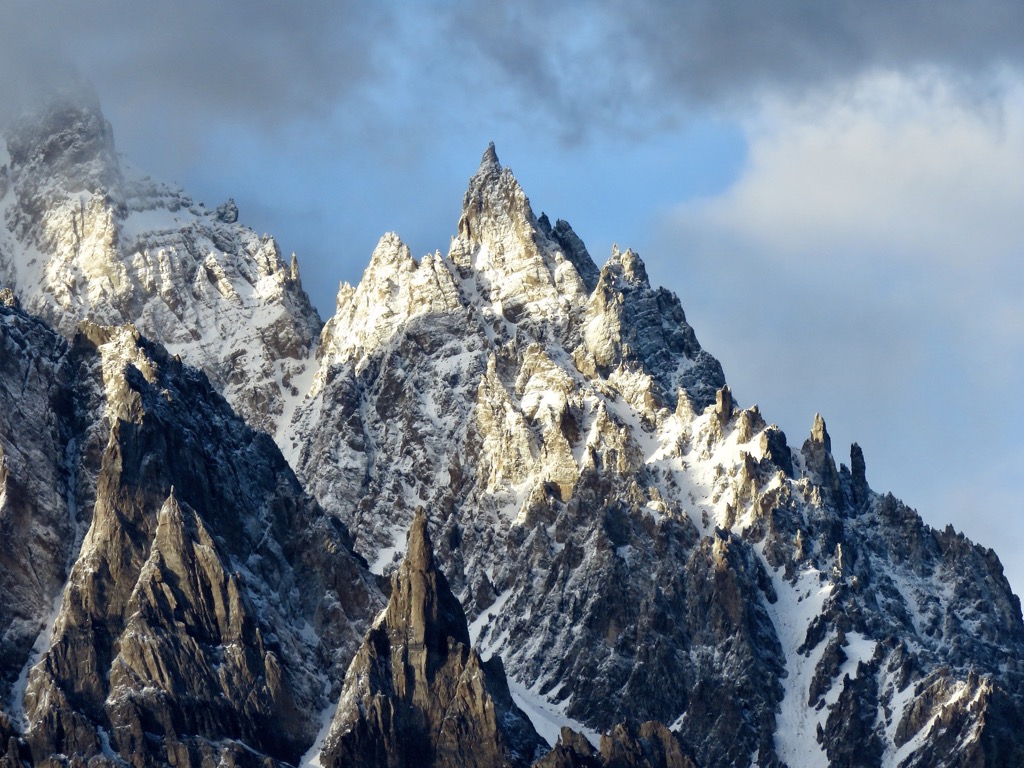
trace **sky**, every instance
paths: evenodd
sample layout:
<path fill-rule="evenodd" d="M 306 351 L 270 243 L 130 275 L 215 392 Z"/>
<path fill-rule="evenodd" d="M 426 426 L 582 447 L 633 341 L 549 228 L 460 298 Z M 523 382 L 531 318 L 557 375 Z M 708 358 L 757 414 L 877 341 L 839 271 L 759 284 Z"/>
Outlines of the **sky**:
<path fill-rule="evenodd" d="M 243 224 L 275 236 L 286 254 L 297 253 L 305 286 L 325 318 L 331 314 L 339 280 L 357 282 L 380 235 L 395 230 L 418 255 L 449 247 L 467 182 L 489 140 L 520 181 L 537 211 L 570 221 L 600 265 L 615 243 L 639 251 L 653 281 L 677 292 L 702 344 L 720 359 L 739 403 L 756 404 L 800 446 L 817 411 L 825 417 L 839 462 L 855 440 L 864 448 L 870 484 L 903 499 L 936 528 L 951 524 L 999 554 L 1017 594 L 1024 593 L 1024 417 L 1016 400 L 1024 390 L 1024 17 L 1019 0 L 841 0 L 762 3 L 755 0 L 505 2 L 463 0 L 378 3 L 232 1 L 156 3 L 5 0 L 0 6 L 0 121 L 11 117 L 33 96 L 77 76 L 94 86 L 123 156 L 155 177 L 179 183 L 207 206 L 235 197 Z"/>

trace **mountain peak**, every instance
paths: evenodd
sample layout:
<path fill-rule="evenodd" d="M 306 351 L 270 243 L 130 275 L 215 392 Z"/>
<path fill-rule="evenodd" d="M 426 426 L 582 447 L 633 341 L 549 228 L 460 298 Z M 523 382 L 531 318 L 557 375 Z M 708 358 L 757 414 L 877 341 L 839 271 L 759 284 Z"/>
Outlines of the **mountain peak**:
<path fill-rule="evenodd" d="M 405 628 L 411 642 L 424 644 L 428 648 L 439 652 L 447 648 L 449 637 L 469 647 L 470 641 L 467 623 L 461 606 L 453 594 L 443 573 L 436 567 L 426 512 L 420 507 L 416 511 L 409 533 L 406 559 L 392 578 L 392 596 L 384 621 L 388 626 Z"/>
<path fill-rule="evenodd" d="M 422 574 L 426 574 L 435 569 L 433 544 L 429 534 L 428 525 L 428 520 L 425 510 L 421 507 L 417 507 L 409 533 L 407 546 L 406 563 L 408 570 Z"/>
<path fill-rule="evenodd" d="M 521 234 L 536 227 L 536 220 L 526 196 L 510 170 L 501 166 L 492 141 L 483 154 L 479 167 L 471 178 L 463 200 L 463 209 L 458 228 L 460 236 L 473 243 L 485 242 L 499 230 L 504 228 L 503 223 L 507 221 Z"/>
<path fill-rule="evenodd" d="M 831 452 L 831 440 L 827 430 L 826 424 L 820 413 L 816 413 L 814 419 L 810 437 L 811 441 L 819 445 L 823 446 L 826 452 Z"/>
<path fill-rule="evenodd" d="M 39 102 L 10 124 L 5 130 L 13 181 L 25 191 L 40 197 L 50 184 L 58 184 L 69 193 L 84 191 L 112 195 L 117 199 L 121 198 L 122 176 L 115 149 L 112 128 L 102 114 L 98 98 L 90 86 L 57 90 Z"/>
<path fill-rule="evenodd" d="M 70 337 L 83 319 L 111 326 L 133 323 L 145 336 L 174 348 L 187 362 L 205 368 L 216 386 L 251 423 L 273 433 L 292 395 L 288 382 L 306 371 L 308 353 L 323 324 L 297 279 L 297 269 L 283 260 L 276 242 L 239 224 L 237 204 L 231 199 L 212 212 L 194 204 L 182 191 L 122 170 L 115 148 L 113 133 L 91 88 L 57 92 L 10 125 L 5 132 L 8 153 L 3 231 L 0 246 L 0 283 L 9 286 L 28 312 L 38 315 Z M 252 376 L 254 372 L 278 371 L 269 379 Z"/>
<path fill-rule="evenodd" d="M 502 167 L 496 152 L 495 143 L 491 141 L 482 156 L 479 168 L 475 176 L 500 174 Z"/>
<path fill-rule="evenodd" d="M 464 612 L 436 564 L 425 512 L 419 507 L 409 532 L 406 558 L 392 578 L 392 593 L 387 609 L 368 634 L 347 672 L 340 703 L 320 763 L 332 767 L 352 765 L 375 766 L 416 765 L 451 768 L 456 766 L 526 768 L 543 744 L 526 716 L 514 705 L 500 657 L 484 661 L 471 646 Z"/>
<path fill-rule="evenodd" d="M 611 255 L 602 270 L 611 279 L 622 281 L 635 286 L 645 288 L 651 288 L 645 265 L 643 261 L 638 254 L 629 248 L 623 251 L 619 249 L 618 245 L 614 243 Z"/>
<path fill-rule="evenodd" d="M 538 220 L 524 191 L 509 168 L 501 167 L 492 143 L 484 153 L 479 169 L 470 179 L 458 225 L 458 235 L 453 241 L 448 255 L 464 279 L 474 275 L 480 295 L 508 321 L 536 338 L 558 338 L 566 333 L 571 323 L 570 315 L 584 306 L 589 289 L 574 261 L 579 263 L 594 285 L 597 277 L 586 268 L 590 260 L 582 244 L 567 225 L 563 226 L 564 237 L 560 240 L 547 221 Z"/>

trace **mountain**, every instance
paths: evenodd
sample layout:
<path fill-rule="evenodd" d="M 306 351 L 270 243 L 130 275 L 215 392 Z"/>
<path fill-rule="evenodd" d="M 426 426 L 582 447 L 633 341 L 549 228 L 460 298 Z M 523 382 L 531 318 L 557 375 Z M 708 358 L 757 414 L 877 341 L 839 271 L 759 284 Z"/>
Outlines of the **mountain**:
<path fill-rule="evenodd" d="M 995 556 L 950 531 L 934 532 L 898 500 L 869 490 L 863 453 L 854 445 L 849 468 L 836 465 L 823 419 L 797 451 L 756 409 L 736 406 L 718 363 L 701 348 L 674 295 L 651 286 L 642 261 L 634 252 L 615 250 L 600 271 L 568 224 L 537 218 L 511 173 L 500 167 L 492 146 L 471 181 L 451 250 L 415 261 L 395 235 L 382 238 L 358 287 L 342 286 L 336 315 L 324 326 L 316 384 L 291 425 L 298 474 L 323 504 L 340 510 L 362 552 L 377 570 L 386 570 L 417 505 L 427 505 L 438 528 L 438 556 L 468 614 L 475 644 L 502 657 L 519 700 L 558 722 L 573 721 L 600 732 L 625 717 L 665 721 L 682 734 L 702 765 L 898 763 L 937 765 L 940 734 L 968 755 L 996 748 L 1019 709 L 1021 614 Z"/>
<path fill-rule="evenodd" d="M 3 529 L 0 693 L 6 712 L 0 726 L 23 737 L 11 752 L 36 764 L 62 764 L 69 755 L 100 765 L 130 757 L 134 765 L 201 765 L 211 761 L 232 765 L 294 764 L 318 732 L 319 714 L 334 695 L 372 614 L 383 602 L 378 585 L 352 550 L 346 529 L 304 492 L 273 442 L 237 417 L 203 373 L 187 367 L 129 327 L 113 328 L 84 324 L 71 342 L 15 307 L 0 306 L 0 416 L 0 525 Z"/>
<path fill-rule="evenodd" d="M 390 602 L 367 635 L 346 674 L 345 684 L 321 763 L 328 766 L 354 766 L 427 765 L 455 768 L 486 768 L 503 765 L 528 767 L 536 753 L 546 751 L 527 717 L 513 704 L 500 658 L 493 657 L 486 662 L 471 647 L 465 615 L 434 560 L 425 513 L 420 509 L 409 532 L 407 554 L 400 568 L 392 576 Z"/>
<path fill-rule="evenodd" d="M 274 240 L 239 225 L 237 207 L 231 199 L 212 210 L 194 202 L 183 191 L 122 167 L 114 146 L 112 132 L 93 93 L 78 91 L 62 94 L 11 125 L 6 132 L 7 159 L 0 174 L 0 209 L 5 225 L 0 230 L 0 282 L 11 287 L 25 309 L 70 336 L 82 320 L 108 325 L 131 324 L 184 360 L 206 371 L 214 385 L 252 425 L 272 433 L 300 392 L 309 352 L 322 323 L 302 288 L 296 261 L 286 265 Z"/>
<path fill-rule="evenodd" d="M 480 764 L 562 766 L 983 766 L 1024 764 L 1024 623 L 997 556 L 950 529 L 934 531 L 898 499 L 871 489 L 861 448 L 837 464 L 823 418 L 795 445 L 753 405 L 739 406 L 718 363 L 699 343 L 676 296 L 652 285 L 640 256 L 617 248 L 600 268 L 568 223 L 535 214 L 524 191 L 490 146 L 471 179 L 450 249 L 417 259 L 394 233 L 382 237 L 358 286 L 341 285 L 335 315 L 322 325 L 274 244 L 239 225 L 233 204 L 208 212 L 177 191 L 121 169 L 107 124 L 91 96 L 56 102 L 9 128 L 0 176 L 0 279 L 5 287 L 0 356 L 0 579 L 10 599 L 0 607 L 1 736 L 8 745 L 6 763 L 128 762 L 419 765 Z"/>

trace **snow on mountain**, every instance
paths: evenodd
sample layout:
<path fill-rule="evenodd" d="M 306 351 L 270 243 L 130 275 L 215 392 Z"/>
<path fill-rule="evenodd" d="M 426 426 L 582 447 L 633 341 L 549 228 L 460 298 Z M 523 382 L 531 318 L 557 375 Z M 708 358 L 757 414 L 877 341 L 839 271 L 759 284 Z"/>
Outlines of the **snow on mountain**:
<path fill-rule="evenodd" d="M 0 174 L 0 280 L 3 284 L 0 390 L 0 518 L 6 536 L 0 578 L 14 599 L 0 609 L 1 736 L 20 754 L 148 755 L 187 761 L 306 760 L 314 738 L 347 755 L 356 747 L 323 727 L 359 638 L 383 602 L 375 576 L 396 570 L 418 507 L 429 509 L 432 558 L 467 616 L 444 642 L 472 643 L 481 661 L 499 656 L 509 684 L 495 688 L 525 708 L 558 745 L 539 765 L 656 764 L 692 758 L 701 766 L 939 766 L 1024 763 L 1015 726 L 1024 719 L 1024 624 L 997 557 L 953 531 L 927 528 L 913 509 L 869 487 L 865 458 L 854 444 L 847 466 L 836 461 L 822 417 L 798 447 L 754 407 L 738 406 L 717 360 L 702 348 L 675 295 L 652 285 L 639 254 L 616 248 L 600 269 L 568 223 L 535 215 L 523 190 L 490 146 L 471 180 L 450 249 L 416 259 L 395 233 L 382 237 L 358 286 L 341 285 L 335 314 L 321 329 L 292 265 L 284 264 L 274 242 L 240 226 L 233 202 L 208 211 L 180 191 L 124 170 L 93 98 L 59 102 L 10 128 Z M 375 686 L 375 712 L 416 712 L 396 702 L 404 687 Z M 381 636 L 364 637 L 363 660 L 377 658 Z M 383 723 L 368 723 L 375 745 L 392 743 Z M 276 716 L 289 726 L 278 741 L 263 731 Z M 361 723 L 366 710 L 349 706 L 341 720 Z M 439 690 L 429 677 L 411 676 L 417 690 Z M 104 672 L 97 682 L 76 674 L 81 665 Z M 600 757 L 579 730 L 600 741 Z M 217 392 L 249 423 L 236 420 Z"/>
<path fill-rule="evenodd" d="M 415 260 L 394 234 L 382 239 L 358 287 L 342 286 L 336 315 L 324 326 L 316 384 L 286 433 L 298 473 L 313 493 L 351 527 L 359 551 L 386 571 L 418 504 L 432 510 L 440 561 L 469 615 L 479 648 L 501 656 L 516 689 L 530 691 L 541 708 L 600 732 L 624 717 L 670 722 L 703 765 L 842 765 L 863 752 L 875 763 L 941 764 L 933 745 L 952 726 L 961 755 L 984 753 L 1009 737 L 996 723 L 1020 711 L 1020 609 L 993 555 L 952 534 L 932 531 L 896 500 L 869 491 L 862 452 L 854 445 L 849 469 L 835 463 L 823 419 L 799 451 L 754 408 L 736 407 L 718 363 L 699 344 L 675 296 L 652 286 L 638 255 L 616 249 L 599 271 L 570 226 L 534 216 L 527 198 L 491 146 L 471 181 L 450 253 Z M 948 594 L 952 572 L 973 574 L 953 581 L 975 597 L 963 601 Z M 971 696 L 930 695 L 966 686 Z"/>
<path fill-rule="evenodd" d="M 112 131 L 91 94 L 64 95 L 16 122 L 6 132 L 6 159 L 0 172 L 0 208 L 5 226 L 0 229 L 0 283 L 11 286 L 23 306 L 69 336 L 83 319 L 110 325 L 131 323 L 191 364 L 202 367 L 239 412 L 256 426 L 273 433 L 289 398 L 300 394 L 294 383 L 305 371 L 310 349 L 322 323 L 302 290 L 296 261 L 286 264 L 272 238 L 260 236 L 239 224 L 237 206 L 230 200 L 212 211 L 194 203 L 184 192 L 123 168 L 115 152 Z"/>

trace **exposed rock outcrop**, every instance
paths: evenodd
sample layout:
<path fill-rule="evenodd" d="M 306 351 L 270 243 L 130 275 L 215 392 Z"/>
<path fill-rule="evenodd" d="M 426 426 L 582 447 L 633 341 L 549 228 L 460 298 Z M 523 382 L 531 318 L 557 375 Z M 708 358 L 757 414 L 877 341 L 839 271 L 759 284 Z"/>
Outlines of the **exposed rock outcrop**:
<path fill-rule="evenodd" d="M 465 615 L 436 564 L 424 514 L 421 510 L 413 520 L 405 560 L 392 577 L 390 602 L 368 634 L 347 673 L 341 700 L 320 762 L 326 766 L 453 768 L 498 768 L 528 765 L 543 745 L 526 716 L 513 704 L 500 657 L 484 661 L 471 647 Z"/>
<path fill-rule="evenodd" d="M 123 758 L 137 765 L 201 765 L 211 760 L 231 765 L 294 764 L 317 735 L 318 713 L 339 690 L 344 671 L 381 596 L 363 561 L 351 553 L 347 530 L 305 494 L 271 440 L 242 423 L 201 373 L 186 367 L 131 329 L 85 325 L 73 344 L 17 310 L 0 307 L 0 397 L 17 396 L 18 408 L 4 414 L 3 447 L 0 523 L 10 528 L 0 572 L 9 598 L 3 606 L 2 679 L 15 717 L 8 724 L 20 752 L 36 764 L 68 759 L 100 764 Z M 19 377 L 13 393 L 8 375 Z"/>
<path fill-rule="evenodd" d="M 662 724 L 655 721 L 649 721 L 638 725 L 627 723 L 620 724 L 601 736 L 599 749 L 595 749 L 584 737 L 568 728 L 563 728 L 557 743 L 550 753 L 535 764 L 534 768 L 696 768 L 696 764 L 688 754 L 678 736 Z"/>

